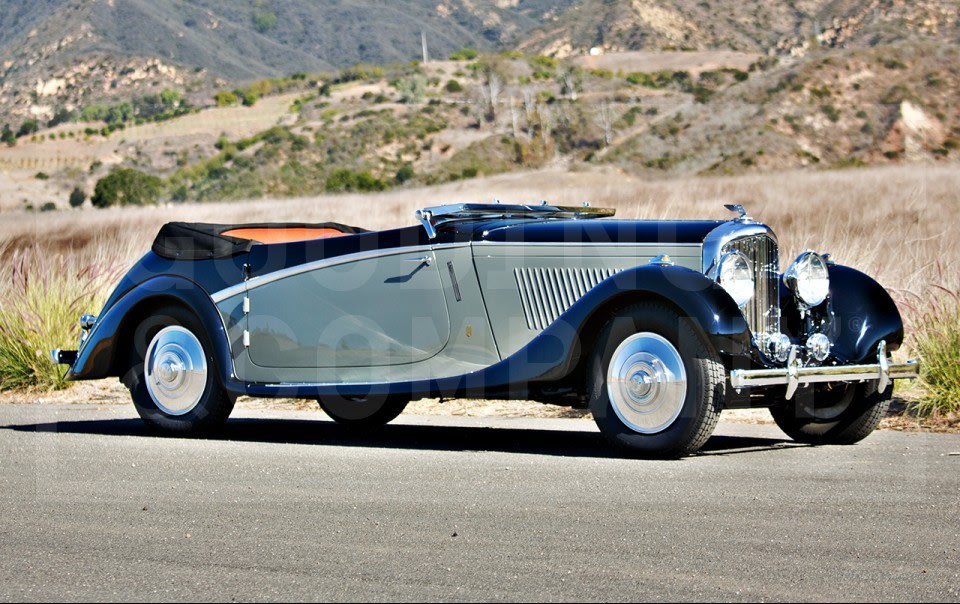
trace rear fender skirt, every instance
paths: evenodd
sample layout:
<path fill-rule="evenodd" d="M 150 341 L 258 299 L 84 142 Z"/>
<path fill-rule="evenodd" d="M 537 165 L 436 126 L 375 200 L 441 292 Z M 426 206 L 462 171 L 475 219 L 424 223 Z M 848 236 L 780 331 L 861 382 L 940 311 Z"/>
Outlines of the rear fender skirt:
<path fill-rule="evenodd" d="M 750 334 L 742 314 L 728 294 L 714 282 L 699 272 L 676 266 L 648 265 L 621 272 L 603 281 L 579 300 L 526 346 L 506 359 L 483 370 L 464 375 L 413 382 L 370 384 L 247 384 L 243 392 L 252 396 L 281 397 L 314 397 L 335 394 L 343 396 L 362 396 L 382 394 L 409 394 L 415 397 L 428 396 L 468 397 L 501 396 L 506 398 L 527 396 L 532 384 L 563 379 L 576 368 L 582 350 L 593 348 L 592 339 L 610 316 L 626 305 L 645 299 L 659 299 L 675 307 L 680 314 L 695 321 L 722 355 L 749 361 Z"/>
<path fill-rule="evenodd" d="M 90 335 L 79 351 L 77 359 L 68 372 L 67 378 L 74 380 L 96 379 L 119 375 L 118 355 L 128 354 L 123 339 L 145 305 L 179 304 L 193 311 L 204 326 L 212 344 L 223 385 L 236 387 L 233 371 L 233 365 L 225 329 L 221 317 L 206 292 L 194 282 L 182 277 L 164 275 L 144 281 L 126 293 L 103 311 Z"/>
<path fill-rule="evenodd" d="M 889 351 L 897 350 L 904 340 L 904 326 L 899 310 L 887 291 L 871 277 L 852 268 L 840 265 L 829 265 L 830 287 L 828 304 L 831 315 L 829 336 L 833 342 L 833 355 L 845 362 L 854 363 L 875 362 L 878 343 L 885 339 Z"/>

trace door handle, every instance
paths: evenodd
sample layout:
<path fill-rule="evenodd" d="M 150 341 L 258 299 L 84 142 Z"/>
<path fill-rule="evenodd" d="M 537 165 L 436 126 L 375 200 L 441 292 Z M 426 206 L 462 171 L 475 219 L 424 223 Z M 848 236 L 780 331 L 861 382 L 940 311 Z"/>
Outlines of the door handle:
<path fill-rule="evenodd" d="M 414 262 L 418 264 L 424 264 L 428 266 L 431 264 L 432 260 L 430 256 L 421 256 L 423 257 L 409 258 L 405 259 L 406 262 Z"/>

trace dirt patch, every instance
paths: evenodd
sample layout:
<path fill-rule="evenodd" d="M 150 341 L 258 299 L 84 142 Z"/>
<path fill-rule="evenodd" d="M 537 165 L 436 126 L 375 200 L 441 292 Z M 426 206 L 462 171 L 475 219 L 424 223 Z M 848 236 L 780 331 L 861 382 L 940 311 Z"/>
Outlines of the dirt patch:
<path fill-rule="evenodd" d="M 746 71 L 750 65 L 759 59 L 762 55 L 752 53 L 729 51 L 693 51 L 675 52 L 632 51 L 611 53 L 594 56 L 585 56 L 574 59 L 575 63 L 586 68 L 607 69 L 615 72 L 619 71 L 628 72 L 688 71 L 694 78 L 704 71 L 726 68 L 733 68 Z"/>

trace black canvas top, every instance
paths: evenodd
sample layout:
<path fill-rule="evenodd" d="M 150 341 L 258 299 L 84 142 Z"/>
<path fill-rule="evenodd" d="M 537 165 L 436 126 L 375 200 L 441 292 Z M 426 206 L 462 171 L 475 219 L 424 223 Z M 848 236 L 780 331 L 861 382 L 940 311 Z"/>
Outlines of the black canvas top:
<path fill-rule="evenodd" d="M 226 258 L 249 251 L 257 242 L 252 240 L 223 235 L 224 232 L 237 229 L 276 228 L 327 228 L 350 234 L 368 232 L 361 228 L 331 222 L 323 223 L 270 223 L 224 224 L 172 222 L 164 225 L 158 233 L 152 246 L 153 252 L 164 258 L 176 260 L 200 260 Z"/>

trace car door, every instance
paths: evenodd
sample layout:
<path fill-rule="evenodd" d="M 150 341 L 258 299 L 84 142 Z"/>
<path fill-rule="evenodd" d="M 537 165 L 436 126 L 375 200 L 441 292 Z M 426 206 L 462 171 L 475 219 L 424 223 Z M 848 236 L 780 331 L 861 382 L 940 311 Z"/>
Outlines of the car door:
<path fill-rule="evenodd" d="M 257 366 L 271 368 L 375 367 L 419 362 L 434 356 L 444 348 L 450 336 L 450 322 L 434 253 L 426 245 L 336 256 L 287 268 L 249 281 L 248 302 L 249 359 Z"/>

